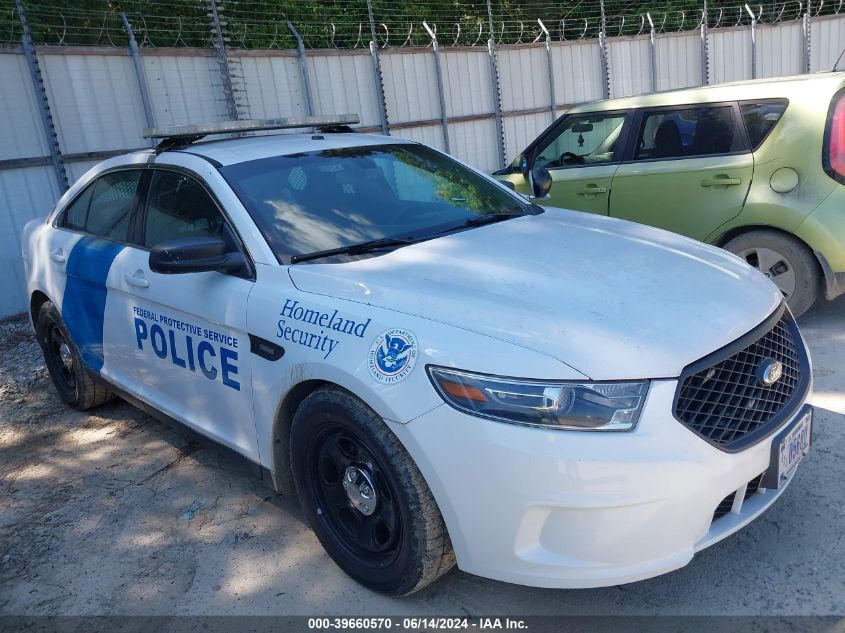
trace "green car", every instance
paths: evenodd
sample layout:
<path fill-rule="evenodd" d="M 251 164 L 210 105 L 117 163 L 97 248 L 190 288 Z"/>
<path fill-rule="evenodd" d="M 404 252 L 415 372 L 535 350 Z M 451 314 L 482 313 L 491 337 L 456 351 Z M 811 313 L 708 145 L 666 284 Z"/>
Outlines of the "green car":
<path fill-rule="evenodd" d="M 731 250 L 771 278 L 781 290 L 795 315 L 805 312 L 822 293 L 831 300 L 845 291 L 845 72 L 840 72 L 711 86 L 596 102 L 574 107 L 552 124 L 507 168 L 494 175 L 513 184 L 517 191 L 529 194 L 533 170 L 548 170 L 554 183 L 545 204 L 622 218 L 669 230 Z"/>

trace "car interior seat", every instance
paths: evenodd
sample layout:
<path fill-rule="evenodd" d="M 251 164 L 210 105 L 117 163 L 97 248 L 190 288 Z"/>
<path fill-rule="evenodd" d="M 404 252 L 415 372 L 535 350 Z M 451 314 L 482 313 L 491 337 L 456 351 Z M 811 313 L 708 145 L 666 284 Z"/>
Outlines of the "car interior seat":
<path fill-rule="evenodd" d="M 682 153 L 683 144 L 680 130 L 676 121 L 672 119 L 666 119 L 658 127 L 654 139 L 654 156 L 658 158 L 662 158 L 678 156 Z"/>

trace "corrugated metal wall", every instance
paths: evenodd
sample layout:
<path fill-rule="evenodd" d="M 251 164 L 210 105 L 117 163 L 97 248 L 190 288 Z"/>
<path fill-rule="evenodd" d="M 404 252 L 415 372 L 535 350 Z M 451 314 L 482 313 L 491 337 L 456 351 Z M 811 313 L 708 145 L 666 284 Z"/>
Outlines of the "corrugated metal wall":
<path fill-rule="evenodd" d="M 711 31 L 709 35 L 709 45 L 711 53 L 710 78 L 710 83 L 720 83 L 750 79 L 752 75 L 751 64 L 751 39 L 749 29 L 729 29 L 721 31 Z"/>
<path fill-rule="evenodd" d="M 609 38 L 609 55 L 611 67 L 615 70 L 611 73 L 610 92 L 611 97 L 621 97 L 644 93 L 652 91 L 650 64 L 650 43 L 648 38 L 640 36 L 635 38 Z"/>
<path fill-rule="evenodd" d="M 658 36 L 655 43 L 657 68 L 657 91 L 677 89 L 700 85 L 702 81 L 702 42 L 699 32 L 662 35 Z"/>
<path fill-rule="evenodd" d="M 599 48 L 595 41 L 590 40 L 583 42 L 561 42 L 552 44 L 553 68 L 554 72 L 555 94 L 558 104 L 574 104 L 586 102 L 603 98 L 601 60 Z"/>
<path fill-rule="evenodd" d="M 812 51 L 810 68 L 811 72 L 826 71 L 832 70 L 845 45 L 845 19 L 837 17 L 822 17 L 814 20 L 811 26 L 811 33 Z"/>
<path fill-rule="evenodd" d="M 19 237 L 24 225 L 32 218 L 47 213 L 60 193 L 52 169 L 46 165 L 0 170 L 0 290 L 0 316 L 23 310 L 26 305 L 26 295 L 20 250 Z M 47 155 L 48 148 L 42 134 L 40 121 L 29 75 L 22 55 L 0 55 L 0 147 L 0 160 Z"/>
<path fill-rule="evenodd" d="M 75 180 L 108 153 L 149 146 L 139 133 L 147 125 L 134 68 L 127 50 L 112 48 L 39 47 L 37 52 L 68 178 Z M 28 69 L 20 49 L 1 49 L 0 54 L 0 278 L 0 317 L 26 308 L 18 235 L 26 221 L 47 214 L 60 193 L 52 167 Z M 555 100 L 552 104 L 545 42 L 497 48 L 505 155 L 509 161 L 552 121 L 552 105 L 558 115 L 569 106 L 603 97 L 602 59 L 596 40 L 552 42 L 550 52 Z M 500 167 L 490 59 L 485 47 L 441 48 L 442 79 L 451 154 L 489 172 Z M 224 120 L 229 117 L 218 62 L 209 50 L 142 48 L 142 65 L 156 125 Z M 698 31 L 656 35 L 654 46 L 657 85 L 652 86 L 652 51 L 649 37 L 608 38 L 609 92 L 613 97 L 698 85 L 702 82 L 702 43 Z M 385 107 L 392 134 L 445 149 L 433 49 L 405 48 L 380 51 Z M 359 113 L 364 128 L 379 129 L 381 103 L 369 50 L 308 50 L 306 64 L 315 114 Z M 230 51 L 231 60 L 241 74 L 242 96 L 252 118 L 268 118 L 308 113 L 300 62 L 295 51 Z M 759 26 L 757 30 L 757 75 L 762 77 L 799 73 L 804 67 L 804 41 L 801 21 Z M 711 29 L 708 40 L 711 84 L 752 77 L 750 28 Z M 845 44 L 845 17 L 833 16 L 813 19 L 811 67 L 813 71 L 831 68 Z"/>
<path fill-rule="evenodd" d="M 802 72 L 804 56 L 802 26 L 800 22 L 792 22 L 773 25 L 764 25 L 759 27 L 757 31 L 757 77 L 773 77 L 797 74 Z"/>

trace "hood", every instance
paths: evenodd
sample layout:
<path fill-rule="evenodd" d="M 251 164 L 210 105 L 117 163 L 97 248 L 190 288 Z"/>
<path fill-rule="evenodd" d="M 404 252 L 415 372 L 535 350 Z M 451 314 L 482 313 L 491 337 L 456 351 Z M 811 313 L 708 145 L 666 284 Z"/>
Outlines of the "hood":
<path fill-rule="evenodd" d="M 346 263 L 291 265 L 290 278 L 300 290 L 364 303 L 444 323 L 518 345 L 557 359 L 593 379 L 657 378 L 678 376 L 685 366 L 745 334 L 774 311 L 782 299 L 775 286 L 760 273 L 725 251 L 656 228 L 585 213 L 548 209 L 542 214 L 503 221 L 395 250 L 387 254 Z"/>

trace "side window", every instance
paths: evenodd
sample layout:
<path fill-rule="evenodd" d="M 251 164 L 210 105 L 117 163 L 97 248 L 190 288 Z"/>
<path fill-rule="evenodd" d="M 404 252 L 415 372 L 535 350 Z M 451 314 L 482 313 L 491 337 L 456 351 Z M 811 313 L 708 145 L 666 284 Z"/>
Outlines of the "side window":
<path fill-rule="evenodd" d="M 100 177 L 85 190 L 65 211 L 62 225 L 68 228 L 87 232 L 100 237 L 121 241 L 126 241 L 132 208 L 140 177 L 139 170 L 113 172 Z"/>
<path fill-rule="evenodd" d="M 94 184 L 88 186 L 80 196 L 65 210 L 62 225 L 67 228 L 76 230 L 85 231 L 90 207 L 91 198 L 93 193 Z"/>
<path fill-rule="evenodd" d="M 144 245 L 150 248 L 167 241 L 179 238 L 197 236 L 213 236 L 224 237 L 225 220 L 214 202 L 204 188 L 193 178 L 182 173 L 162 170 L 157 170 L 153 173 L 148 196 L 144 232 Z"/>
<path fill-rule="evenodd" d="M 548 169 L 613 162 L 619 146 L 625 115 L 618 113 L 614 114 L 596 114 L 574 115 L 566 118 L 558 133 L 547 141 L 543 147 L 538 151 L 534 160 L 534 167 L 544 167 Z"/>
<path fill-rule="evenodd" d="M 757 102 L 745 102 L 740 104 L 740 108 L 752 150 L 756 151 L 783 115 L 789 102 L 785 99 Z"/>
<path fill-rule="evenodd" d="M 691 107 L 651 112 L 646 114 L 641 125 L 635 159 L 639 160 L 698 157 L 736 152 L 743 149 L 743 141 L 732 105 L 707 107 Z"/>

